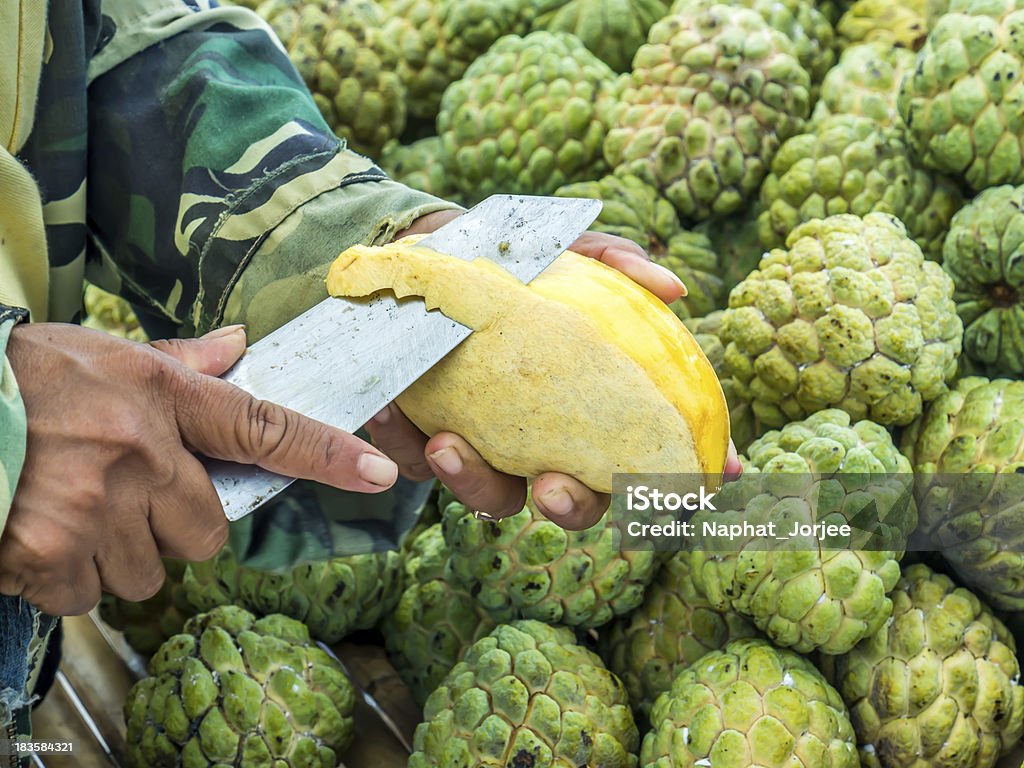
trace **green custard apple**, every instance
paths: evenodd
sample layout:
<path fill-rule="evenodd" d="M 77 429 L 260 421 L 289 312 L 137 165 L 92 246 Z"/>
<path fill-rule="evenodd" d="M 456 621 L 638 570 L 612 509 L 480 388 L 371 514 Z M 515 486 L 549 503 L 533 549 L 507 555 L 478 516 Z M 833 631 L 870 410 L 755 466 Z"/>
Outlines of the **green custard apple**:
<path fill-rule="evenodd" d="M 731 610 L 750 618 L 754 625 L 778 645 L 802 652 L 844 653 L 882 626 L 893 609 L 888 595 L 899 577 L 899 561 L 917 524 L 908 460 L 897 450 L 886 428 L 866 420 L 854 423 L 846 412 L 831 408 L 763 436 L 749 446 L 743 477 L 723 488 L 717 511 L 700 511 L 692 518 L 698 533 L 690 563 L 696 587 L 717 610 Z M 754 525 L 776 523 L 776 536 L 790 539 L 777 544 L 759 537 L 727 539 L 711 535 L 702 527 L 707 523 L 731 524 L 742 521 Z M 789 534 L 796 524 L 850 524 L 857 532 L 845 537 L 794 539 Z"/>
<path fill-rule="evenodd" d="M 499 621 L 512 609 L 521 618 L 585 628 L 597 627 L 637 608 L 657 570 L 656 552 L 643 550 L 619 550 L 616 532 L 606 515 L 591 528 L 580 531 L 567 531 L 537 512 L 531 501 L 521 512 L 498 521 L 478 518 L 460 502 L 449 504 L 443 515 L 444 537 L 451 551 L 450 566 L 453 578 Z"/>
<path fill-rule="evenodd" d="M 631 72 L 618 78 L 608 115 L 609 129 L 603 153 L 612 170 L 637 175 L 655 186 L 688 221 L 736 213 L 755 194 L 780 143 L 802 130 L 811 106 L 810 77 L 797 58 L 792 40 L 770 26 L 755 10 L 729 5 L 714 5 L 687 15 L 671 15 L 652 26 L 647 43 L 638 50 Z"/>
<path fill-rule="evenodd" d="M 640 764 L 645 768 L 734 768 L 762 766 L 786 766 L 794 768 L 859 768 L 851 721 L 841 698 L 809 661 L 790 651 L 778 649 L 762 639 L 736 639 L 721 650 L 710 652 L 677 676 L 669 690 L 658 697 L 651 714 L 652 728 L 643 739 Z"/>
<path fill-rule="evenodd" d="M 892 619 L 877 633 L 863 641 L 847 655 L 822 659 L 823 669 L 848 704 L 864 768 L 990 768 L 1020 739 L 1024 724 L 1024 689 L 1019 684 L 1019 667 L 1012 637 L 975 595 L 920 563 L 907 568 L 892 596 L 894 607 Z"/>
<path fill-rule="evenodd" d="M 426 702 L 423 721 L 416 730 L 409 768 L 477 768 L 593 766 L 612 768 L 636 768 L 639 737 L 622 683 L 606 669 L 598 656 L 576 644 L 572 631 L 534 621 L 518 621 L 501 625 L 472 645 Z"/>
<path fill-rule="evenodd" d="M 339 663 L 314 644 L 305 625 L 279 614 L 258 619 L 236 606 L 224 606 L 189 619 L 182 632 L 165 642 L 149 662 L 149 675 L 130 689 L 124 708 L 127 733 L 125 742 L 129 764 L 134 768 L 228 768 L 334 768 L 353 739 L 354 691 Z"/>
<path fill-rule="evenodd" d="M 759 418 L 770 427 L 780 427 L 824 408 L 839 407 L 856 419 L 869 418 L 883 425 L 907 425 L 921 413 L 924 404 L 943 394 L 956 372 L 956 361 L 962 348 L 963 327 L 953 305 L 953 282 L 938 264 L 925 260 L 920 247 L 908 237 L 902 222 L 884 213 L 870 213 L 862 218 L 847 213 L 802 223 L 788 235 L 787 248 L 769 251 L 757 269 L 732 291 L 721 329 L 727 373 L 737 381 Z"/>

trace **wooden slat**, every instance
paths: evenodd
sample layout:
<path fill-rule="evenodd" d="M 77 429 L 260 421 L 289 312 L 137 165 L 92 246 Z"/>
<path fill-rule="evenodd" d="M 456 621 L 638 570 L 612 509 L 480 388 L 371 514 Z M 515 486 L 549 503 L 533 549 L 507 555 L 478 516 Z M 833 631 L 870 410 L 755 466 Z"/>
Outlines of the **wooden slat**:
<path fill-rule="evenodd" d="M 388 660 L 383 648 L 342 642 L 332 649 L 345 666 L 353 682 L 373 700 L 383 716 L 392 725 L 392 730 L 407 750 L 411 751 L 414 730 L 422 718 L 422 714 L 410 691 Z"/>
<path fill-rule="evenodd" d="M 126 663 L 112 648 L 110 641 L 89 615 L 66 618 L 64 624 L 65 635 L 62 668 L 90 714 L 103 738 L 119 762 L 123 762 L 125 751 L 125 726 L 122 713 L 122 707 L 129 690 L 136 680 Z"/>
<path fill-rule="evenodd" d="M 106 753 L 78 712 L 74 698 L 68 694 L 67 687 L 58 679 L 46 699 L 33 713 L 33 738 L 41 740 L 59 742 L 73 741 L 75 750 L 70 753 L 40 753 L 37 763 L 49 768 L 113 768 L 116 764 Z"/>

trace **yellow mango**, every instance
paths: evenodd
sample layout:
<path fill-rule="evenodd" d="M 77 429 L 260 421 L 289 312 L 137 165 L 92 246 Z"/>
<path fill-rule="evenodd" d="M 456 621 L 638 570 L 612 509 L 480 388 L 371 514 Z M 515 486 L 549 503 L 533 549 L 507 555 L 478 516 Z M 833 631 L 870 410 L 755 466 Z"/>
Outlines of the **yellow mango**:
<path fill-rule="evenodd" d="M 475 332 L 396 399 L 401 410 L 427 435 L 449 430 L 466 438 L 494 468 L 528 478 L 550 470 L 571 474 L 596 491 L 611 492 L 613 473 L 701 473 L 709 484 L 718 484 L 724 469 L 729 435 L 728 406 L 713 368 L 687 329 L 659 299 L 618 271 L 570 251 L 563 254 L 527 286 L 488 259 L 465 261 L 415 244 L 417 237 L 380 247 L 355 246 L 342 253 L 330 268 L 326 286 L 332 296 L 364 297 L 385 289 L 399 297 L 421 296 L 427 305 Z"/>

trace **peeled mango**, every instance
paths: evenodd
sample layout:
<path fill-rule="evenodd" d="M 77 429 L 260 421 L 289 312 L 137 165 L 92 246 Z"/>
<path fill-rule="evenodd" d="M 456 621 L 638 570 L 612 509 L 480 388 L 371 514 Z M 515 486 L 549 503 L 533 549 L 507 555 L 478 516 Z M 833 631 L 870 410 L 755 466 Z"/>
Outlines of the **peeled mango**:
<path fill-rule="evenodd" d="M 691 334 L 667 306 L 617 270 L 571 252 L 564 253 L 527 286 L 485 257 L 468 262 L 425 248 L 408 238 L 383 247 L 355 246 L 344 252 L 330 268 L 326 284 L 332 296 L 360 297 L 390 289 L 399 298 L 422 296 L 427 306 L 476 331 L 396 400 L 404 413 L 427 435 L 449 430 L 464 436 L 495 469 L 530 478 L 550 470 L 570 474 L 598 492 L 611 492 L 612 473 L 662 472 L 703 474 L 708 485 L 717 485 L 725 465 L 729 428 L 727 405 L 715 372 Z M 496 258 L 503 244 L 495 243 Z"/>

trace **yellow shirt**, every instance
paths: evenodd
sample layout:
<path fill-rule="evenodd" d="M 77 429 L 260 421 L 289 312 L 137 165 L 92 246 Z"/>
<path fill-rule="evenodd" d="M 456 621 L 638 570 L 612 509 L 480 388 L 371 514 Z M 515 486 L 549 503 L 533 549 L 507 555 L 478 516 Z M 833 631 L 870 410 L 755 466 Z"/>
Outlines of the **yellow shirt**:
<path fill-rule="evenodd" d="M 0 56 L 0 303 L 28 308 L 34 321 L 46 320 L 48 306 L 48 263 L 40 194 L 31 176 L 15 156 L 23 146 L 32 128 L 37 94 L 43 62 L 46 37 L 46 2 L 42 0 L 4 0 L 0 5 L 0 51 L 16 51 L 16 56 Z"/>

